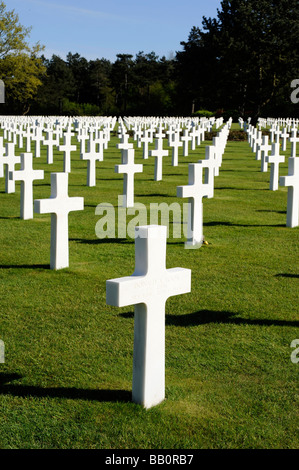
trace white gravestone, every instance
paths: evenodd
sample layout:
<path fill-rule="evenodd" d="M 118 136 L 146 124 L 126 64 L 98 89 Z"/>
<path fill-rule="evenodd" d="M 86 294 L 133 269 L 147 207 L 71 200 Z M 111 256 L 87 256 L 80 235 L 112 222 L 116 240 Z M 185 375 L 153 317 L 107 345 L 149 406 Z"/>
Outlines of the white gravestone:
<path fill-rule="evenodd" d="M 6 152 L 5 157 L 4 164 L 6 167 L 5 192 L 8 193 L 14 193 L 15 191 L 15 181 L 12 179 L 10 179 L 10 173 L 15 171 L 15 165 L 20 163 L 21 159 L 20 160 L 20 156 L 16 156 L 14 148 L 15 144 L 13 143 L 6 143 Z"/>
<path fill-rule="evenodd" d="M 181 140 L 183 143 L 183 157 L 188 156 L 189 152 L 189 141 L 193 140 L 191 139 L 193 138 L 189 136 L 189 132 L 188 129 L 185 129 L 183 133 L 183 137 L 182 135 Z"/>
<path fill-rule="evenodd" d="M 177 268 L 166 269 L 166 248 L 167 226 L 162 226 L 153 225 L 135 227 L 135 269 L 132 276 L 110 280 L 106 281 L 106 300 L 108 305 L 122 307 L 135 304 L 134 333 L 133 372 L 132 395 L 132 401 L 147 408 L 152 407 L 162 402 L 165 397 L 165 304 L 167 299 L 172 296 L 191 292 L 191 269 Z"/>
<path fill-rule="evenodd" d="M 121 160 L 123 164 L 124 160 L 125 151 L 129 149 L 133 149 L 134 147 L 133 143 L 129 143 L 129 134 L 124 133 L 121 138 L 121 139 L 120 143 L 116 145 L 116 149 L 117 148 L 121 150 Z"/>
<path fill-rule="evenodd" d="M 180 141 L 180 136 L 179 132 L 176 132 L 173 134 L 173 138 L 171 142 L 170 141 L 170 146 L 172 149 L 172 166 L 178 166 L 178 150 L 183 144 L 184 143 Z"/>
<path fill-rule="evenodd" d="M 210 191 L 208 196 L 206 197 L 210 198 L 214 197 L 214 184 L 215 160 L 215 147 L 211 145 L 210 146 L 206 146 L 205 151 L 205 160 L 202 160 L 198 162 L 201 163 L 205 169 L 204 178 L 204 183 L 208 185 L 210 187 Z"/>
<path fill-rule="evenodd" d="M 288 175 L 280 177 L 279 181 L 280 185 L 288 187 L 287 210 L 287 218 L 286 227 L 297 227 L 299 224 L 299 157 L 289 157 L 288 164 Z"/>
<path fill-rule="evenodd" d="M 203 174 L 203 165 L 200 163 L 196 163 L 192 164 L 189 164 L 189 178 L 187 186 L 177 186 L 177 197 L 189 198 L 187 236 L 186 248 L 198 247 L 202 245 L 204 239 L 203 234 L 203 210 L 202 197 L 211 197 L 213 189 L 211 185 L 202 182 Z"/>
<path fill-rule="evenodd" d="M 282 146 L 282 150 L 283 152 L 286 151 L 287 147 L 287 141 L 289 137 L 289 134 L 287 132 L 287 128 L 284 128 L 282 134 L 281 132 Z"/>
<path fill-rule="evenodd" d="M 43 141 L 43 145 L 47 146 L 47 163 L 49 164 L 53 164 L 53 146 L 57 144 L 57 142 L 56 138 L 54 139 L 52 130 L 48 130 L 46 133 L 46 139 L 44 136 Z"/>
<path fill-rule="evenodd" d="M 268 157 L 268 153 L 271 151 L 272 147 L 269 143 L 269 136 L 265 135 L 267 136 L 263 136 L 262 143 L 259 147 L 261 158 L 261 172 L 267 172 L 268 170 L 268 163 L 267 159 Z"/>
<path fill-rule="evenodd" d="M 151 138 L 150 133 L 148 130 L 144 130 L 143 135 L 140 140 L 141 140 L 141 143 L 143 143 L 143 159 L 148 159 L 148 144 L 151 143 Z"/>
<path fill-rule="evenodd" d="M 263 132 L 259 131 L 257 132 L 257 136 L 255 140 L 256 157 L 254 158 L 257 160 L 261 160 L 261 152 L 260 147 L 262 143 L 262 133 Z"/>
<path fill-rule="evenodd" d="M 35 200 L 34 203 L 34 212 L 41 214 L 51 213 L 51 239 L 50 262 L 50 268 L 56 270 L 65 268 L 69 266 L 69 252 L 68 229 L 68 215 L 70 211 L 84 210 L 84 197 L 68 197 L 68 172 L 62 173 L 51 173 L 51 195 L 49 199 Z"/>
<path fill-rule="evenodd" d="M 123 196 L 123 207 L 134 207 L 134 174 L 143 172 L 143 164 L 135 164 L 134 159 L 135 149 L 128 149 L 123 151 L 123 160 L 122 164 L 115 166 L 115 173 L 124 173 Z"/>
<path fill-rule="evenodd" d="M 33 141 L 35 141 L 35 151 L 34 155 L 36 158 L 40 158 L 40 147 L 41 143 L 43 140 L 42 128 L 39 124 L 39 126 L 36 126 L 34 131 L 34 135 L 32 138 Z"/>
<path fill-rule="evenodd" d="M 0 137 L 0 177 L 4 177 L 4 164 L 6 159 L 5 152 L 5 146 L 3 144 L 3 137 Z"/>
<path fill-rule="evenodd" d="M 86 152 L 81 153 L 80 158 L 83 160 L 87 160 L 87 186 L 92 187 L 96 186 L 96 162 L 99 158 L 99 153 L 96 152 L 96 144 L 92 137 L 91 133 L 90 135 L 88 145 L 88 151 Z"/>
<path fill-rule="evenodd" d="M 98 135 L 95 139 L 95 143 L 98 147 L 98 161 L 103 161 L 104 157 L 104 149 L 106 145 L 107 141 L 106 136 L 103 131 L 99 131 L 98 134 Z"/>
<path fill-rule="evenodd" d="M 35 180 L 44 179 L 44 170 L 33 170 L 33 157 L 32 153 L 21 153 L 21 169 L 10 173 L 10 179 L 13 179 L 15 181 L 21 181 L 20 209 L 20 218 L 26 220 L 33 218 L 33 181 Z"/>
<path fill-rule="evenodd" d="M 299 141 L 299 136 L 297 136 L 297 129 L 295 126 L 291 131 L 291 136 L 289 140 L 290 140 L 291 144 L 291 157 L 296 157 L 296 148 L 297 144 Z"/>
<path fill-rule="evenodd" d="M 156 157 L 155 158 L 155 168 L 154 181 L 158 181 L 162 180 L 163 157 L 168 155 L 168 150 L 163 150 L 163 140 L 162 138 L 158 138 L 156 139 L 155 140 L 155 150 L 150 150 L 148 155 Z"/>
<path fill-rule="evenodd" d="M 279 164 L 284 162 L 285 161 L 285 157 L 284 156 L 279 154 L 280 148 L 280 144 L 278 143 L 273 143 L 272 145 L 272 149 L 271 153 L 267 158 L 266 156 L 266 161 L 271 164 L 270 175 L 270 190 L 274 191 L 278 190 L 279 174 Z"/>
<path fill-rule="evenodd" d="M 63 151 L 64 153 L 64 172 L 70 173 L 71 169 L 71 152 L 76 150 L 77 149 L 76 145 L 72 145 L 71 142 L 71 138 L 74 134 L 75 133 L 68 131 L 64 133 L 63 140 L 63 145 L 59 145 L 58 148 L 59 151 Z"/>

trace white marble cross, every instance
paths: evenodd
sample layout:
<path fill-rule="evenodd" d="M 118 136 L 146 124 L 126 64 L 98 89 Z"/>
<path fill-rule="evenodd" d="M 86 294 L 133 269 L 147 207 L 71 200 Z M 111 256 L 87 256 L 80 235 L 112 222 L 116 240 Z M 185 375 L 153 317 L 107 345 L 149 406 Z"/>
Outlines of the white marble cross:
<path fill-rule="evenodd" d="M 21 157 L 21 169 L 10 173 L 10 179 L 16 181 L 21 181 L 20 208 L 20 218 L 26 220 L 33 218 L 33 181 L 35 180 L 44 179 L 44 170 L 33 170 L 33 157 L 32 153 L 22 153 L 20 159 Z"/>
<path fill-rule="evenodd" d="M 299 141 L 299 136 L 297 136 L 297 128 L 295 127 L 293 127 L 291 131 L 291 136 L 289 140 L 290 140 L 291 144 L 291 157 L 296 157 L 296 148 L 297 144 Z"/>
<path fill-rule="evenodd" d="M 270 155 L 266 157 L 266 161 L 271 164 L 270 177 L 270 190 L 274 190 L 272 191 L 278 190 L 279 176 L 279 164 L 284 162 L 285 161 L 285 157 L 279 153 L 280 149 L 280 144 L 278 143 L 273 143 L 272 146 L 272 150 Z"/>
<path fill-rule="evenodd" d="M 53 164 L 53 146 L 57 144 L 57 139 L 55 138 L 54 140 L 53 135 L 53 130 L 48 130 L 46 133 L 46 137 L 43 138 L 43 145 L 47 146 L 47 163 L 49 164 Z"/>
<path fill-rule="evenodd" d="M 31 152 L 31 146 L 32 130 L 30 125 L 28 125 L 27 124 L 26 129 L 23 133 L 23 137 L 24 135 L 26 138 L 26 151 L 27 153 Z"/>
<path fill-rule="evenodd" d="M 149 130 L 144 130 L 143 135 L 140 140 L 141 140 L 141 143 L 143 143 L 143 157 L 144 159 L 148 159 L 148 145 L 151 141 L 151 138 Z"/>
<path fill-rule="evenodd" d="M 201 163 L 205 169 L 204 178 L 204 183 L 210 186 L 210 191 L 207 197 L 210 198 L 214 197 L 214 175 L 216 162 L 215 159 L 215 147 L 211 145 L 205 147 L 205 160 L 200 160 L 199 163 Z"/>
<path fill-rule="evenodd" d="M 125 151 L 129 149 L 133 149 L 134 147 L 133 143 L 129 143 L 129 134 L 125 133 L 123 133 L 121 138 L 121 142 L 117 144 L 116 143 L 116 148 L 120 149 L 121 151 L 121 159 L 122 163 L 123 163 L 125 152 Z"/>
<path fill-rule="evenodd" d="M 140 125 L 137 125 L 137 127 L 134 131 L 134 140 L 137 140 L 137 147 L 140 148 L 141 148 L 141 139 L 143 131 L 142 130 Z"/>
<path fill-rule="evenodd" d="M 177 268 L 166 269 L 166 247 L 167 227 L 163 226 L 152 225 L 135 227 L 135 269 L 132 276 L 109 280 L 106 283 L 106 300 L 108 305 L 122 307 L 135 304 L 134 327 L 133 377 L 132 390 L 132 400 L 148 409 L 162 402 L 165 397 L 165 307 L 166 301 L 169 297 L 191 292 L 191 269 Z"/>
<path fill-rule="evenodd" d="M 4 164 L 6 159 L 5 152 L 5 146 L 3 144 L 3 137 L 0 137 L 0 177 L 4 177 Z"/>
<path fill-rule="evenodd" d="M 261 160 L 261 154 L 260 147 L 262 143 L 262 132 L 260 131 L 258 131 L 257 134 L 255 141 L 256 156 L 255 159 L 257 160 Z"/>
<path fill-rule="evenodd" d="M 185 129 L 183 133 L 183 137 L 182 135 L 181 140 L 183 143 L 183 156 L 188 156 L 189 145 L 189 141 L 191 141 L 193 137 L 189 136 L 189 132 L 188 129 Z"/>
<path fill-rule="evenodd" d="M 42 128 L 40 125 L 36 125 L 34 129 L 34 133 L 32 137 L 32 140 L 35 141 L 35 148 L 34 155 L 36 158 L 40 158 L 40 145 L 43 140 Z M 29 152 L 30 154 L 30 151 Z"/>
<path fill-rule="evenodd" d="M 196 148 L 196 143 L 197 133 L 196 128 L 197 127 L 193 126 L 191 131 L 189 135 L 190 135 L 191 139 L 191 150 L 195 150 Z"/>
<path fill-rule="evenodd" d="M 10 179 L 10 173 L 15 171 L 15 165 L 20 163 L 21 159 L 20 156 L 16 156 L 15 153 L 15 149 L 14 151 L 15 144 L 13 143 L 6 143 L 6 152 L 5 157 L 4 164 L 6 167 L 5 192 L 8 193 L 14 193 L 15 191 L 15 181 L 12 179 Z"/>
<path fill-rule="evenodd" d="M 287 216 L 286 227 L 297 227 L 299 224 L 299 157 L 289 157 L 288 162 L 288 175 L 280 177 L 279 181 L 279 185 L 288 187 L 287 210 Z"/>
<path fill-rule="evenodd" d="M 272 149 L 272 145 L 269 144 L 269 137 L 270 136 L 267 135 L 263 136 L 262 142 L 259 146 L 259 149 L 261 157 L 261 172 L 267 172 L 268 170 L 268 162 L 267 160 L 268 154 L 271 150 Z"/>
<path fill-rule="evenodd" d="M 162 138 L 158 138 L 156 139 L 155 140 L 155 150 L 150 150 L 148 155 L 156 157 L 155 158 L 155 169 L 154 180 L 157 181 L 163 180 L 162 179 L 163 156 L 168 156 L 168 150 L 163 150 L 163 140 Z"/>
<path fill-rule="evenodd" d="M 175 132 L 173 135 L 172 141 L 170 142 L 170 146 L 172 149 L 172 166 L 178 166 L 178 150 L 183 144 L 184 143 L 180 141 L 180 136 L 179 132 Z"/>
<path fill-rule="evenodd" d="M 135 149 L 128 149 L 123 151 L 123 157 L 122 164 L 115 166 L 115 173 L 124 173 L 123 196 L 123 207 L 134 207 L 134 174 L 143 172 L 143 164 L 135 164 L 134 159 Z"/>
<path fill-rule="evenodd" d="M 98 145 L 98 161 L 103 161 L 104 157 L 104 149 L 106 145 L 107 141 L 105 133 L 102 130 L 98 132 L 98 136 L 94 139 L 96 145 Z"/>
<path fill-rule="evenodd" d="M 186 248 L 199 247 L 202 245 L 204 239 L 203 234 L 203 210 L 202 197 L 211 197 L 213 189 L 211 185 L 202 182 L 203 172 L 203 165 L 200 163 L 191 163 L 189 166 L 189 172 L 188 185 L 184 186 L 177 186 L 177 197 L 189 198 L 187 236 Z"/>
<path fill-rule="evenodd" d="M 282 150 L 283 152 L 286 151 L 287 147 L 287 141 L 289 137 L 289 133 L 287 133 L 287 128 L 285 128 L 287 127 L 283 128 L 283 130 L 281 134 L 282 144 Z"/>
<path fill-rule="evenodd" d="M 92 187 L 96 186 L 96 161 L 99 160 L 99 153 L 96 152 L 96 144 L 93 138 L 91 133 L 89 138 L 88 145 L 88 151 L 86 152 L 82 152 L 79 157 L 83 160 L 87 160 L 87 186 Z"/>
<path fill-rule="evenodd" d="M 58 148 L 59 151 L 63 151 L 64 153 L 64 172 L 70 173 L 71 169 L 71 153 L 72 151 L 76 151 L 77 147 L 76 145 L 72 145 L 71 142 L 71 137 L 75 134 L 69 130 L 63 134 L 63 145 L 59 145 Z"/>
<path fill-rule="evenodd" d="M 69 251 L 68 228 L 68 215 L 70 211 L 84 210 L 84 197 L 68 197 L 68 172 L 62 172 L 60 173 L 51 173 L 51 195 L 49 199 L 35 200 L 34 203 L 34 212 L 41 214 L 51 213 L 51 239 L 50 262 L 50 268 L 56 270 L 65 268 L 69 266 Z"/>

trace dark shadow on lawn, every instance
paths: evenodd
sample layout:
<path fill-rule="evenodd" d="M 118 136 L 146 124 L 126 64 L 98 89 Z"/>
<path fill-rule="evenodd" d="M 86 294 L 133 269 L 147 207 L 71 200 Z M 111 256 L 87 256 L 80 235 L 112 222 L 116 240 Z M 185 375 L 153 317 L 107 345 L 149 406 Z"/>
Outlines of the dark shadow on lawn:
<path fill-rule="evenodd" d="M 4 216 L 2 217 L 1 215 L 0 219 L 7 220 L 13 220 L 20 219 L 20 217 L 14 216 L 10 216 L 6 217 Z"/>
<path fill-rule="evenodd" d="M 152 193 L 150 194 L 135 194 L 135 197 L 161 197 L 165 198 L 176 197 L 175 195 L 162 194 L 158 193 Z"/>
<path fill-rule="evenodd" d="M 13 269 L 17 268 L 22 269 L 50 269 L 50 265 L 48 264 L 24 264 L 22 265 L 0 265 L 0 269 Z"/>
<path fill-rule="evenodd" d="M 273 224 L 275 225 L 267 224 L 239 224 L 228 222 L 220 222 L 222 221 L 216 222 L 210 222 L 204 223 L 204 226 L 222 226 L 241 227 L 286 227 L 286 224 Z"/>
<path fill-rule="evenodd" d="M 249 191 L 261 191 L 270 190 L 267 188 L 247 188 L 229 187 L 216 187 L 215 185 L 215 191 L 218 190 L 232 190 Z"/>
<path fill-rule="evenodd" d="M 266 210 L 256 210 L 256 212 L 262 212 L 273 213 L 282 214 L 286 214 L 286 211 L 282 211 Z"/>
<path fill-rule="evenodd" d="M 194 326 L 212 323 L 230 324 L 241 325 L 274 326 L 284 326 L 299 327 L 299 321 L 291 321 L 264 319 L 247 319 L 236 317 L 236 313 L 225 311 L 217 311 L 203 310 L 191 314 L 175 315 L 166 314 L 166 325 L 180 326 L 183 327 Z M 134 318 L 134 311 L 118 314 L 124 318 Z"/>
<path fill-rule="evenodd" d="M 84 244 L 96 245 L 99 244 L 107 244 L 111 243 L 116 244 L 130 244 L 134 243 L 134 240 L 122 239 L 115 238 L 93 239 L 84 239 L 74 238 L 70 238 L 69 241 L 72 241 Z"/>
<path fill-rule="evenodd" d="M 276 274 L 275 277 L 282 277 L 291 278 L 295 278 L 299 279 L 299 274 L 283 273 L 278 273 L 280 274 Z"/>
<path fill-rule="evenodd" d="M 194 326 L 212 323 L 226 324 L 245 325 L 268 326 L 278 326 L 299 327 L 299 321 L 290 321 L 271 319 L 246 319 L 236 316 L 236 313 L 225 311 L 218 311 L 202 310 L 194 313 L 179 315 L 166 315 L 166 325 L 181 326 L 181 327 Z"/>
<path fill-rule="evenodd" d="M 118 389 L 114 390 L 104 389 L 85 389 L 66 387 L 45 387 L 45 388 L 36 386 L 20 385 L 9 384 L 10 381 L 22 378 L 17 374 L 0 374 L 0 394 L 26 398 L 30 397 L 39 398 L 58 398 L 75 399 L 104 402 L 130 402 L 132 396 L 130 391 Z"/>

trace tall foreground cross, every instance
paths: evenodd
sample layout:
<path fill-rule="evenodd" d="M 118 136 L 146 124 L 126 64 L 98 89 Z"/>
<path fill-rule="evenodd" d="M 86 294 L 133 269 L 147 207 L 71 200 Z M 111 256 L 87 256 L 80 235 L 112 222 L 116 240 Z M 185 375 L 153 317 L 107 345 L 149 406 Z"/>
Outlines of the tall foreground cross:
<path fill-rule="evenodd" d="M 166 269 L 166 246 L 167 226 L 150 225 L 152 226 L 141 226 L 135 228 L 135 269 L 132 276 L 110 280 L 106 281 L 106 300 L 108 305 L 122 307 L 135 304 L 134 334 L 133 374 L 132 397 L 133 401 L 147 408 L 157 405 L 165 399 L 165 304 L 167 299 L 172 296 L 191 292 L 191 270 L 182 268 Z"/>
<path fill-rule="evenodd" d="M 56 270 L 68 267 L 69 265 L 69 254 L 68 231 L 68 216 L 69 212 L 84 209 L 84 197 L 68 197 L 68 173 L 51 173 L 51 195 L 49 199 L 35 200 L 34 203 L 34 212 L 41 214 L 51 213 L 51 239 L 50 262 L 50 268 Z"/>
<path fill-rule="evenodd" d="M 287 221 L 286 223 L 287 227 L 295 227 L 299 225 L 299 157 L 289 157 L 288 164 L 288 175 L 280 177 L 279 182 L 281 186 L 288 186 L 287 212 Z"/>

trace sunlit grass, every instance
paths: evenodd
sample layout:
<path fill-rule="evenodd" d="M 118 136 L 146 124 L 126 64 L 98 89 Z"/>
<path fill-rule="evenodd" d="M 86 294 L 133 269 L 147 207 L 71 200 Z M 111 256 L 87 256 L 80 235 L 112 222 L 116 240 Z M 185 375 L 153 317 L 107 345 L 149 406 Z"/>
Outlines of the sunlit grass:
<path fill-rule="evenodd" d="M 261 173 L 260 166 L 247 142 L 228 142 L 219 176 L 215 178 L 214 199 L 204 199 L 204 235 L 209 244 L 197 250 L 184 250 L 185 238 L 175 239 L 170 235 L 167 246 L 167 267 L 184 267 L 192 269 L 192 290 L 190 294 L 170 298 L 166 305 L 166 401 L 147 411 L 131 402 L 134 307 L 117 308 L 106 305 L 105 283 L 107 279 L 129 275 L 134 271 L 134 241 L 130 239 L 99 240 L 95 233 L 96 222 L 95 207 L 102 202 L 110 202 L 116 209 L 118 196 L 122 193 L 122 176 L 114 173 L 114 166 L 120 163 L 120 152 L 116 148 L 117 138 L 113 136 L 102 162 L 97 164 L 97 184 L 95 188 L 86 187 L 86 162 L 80 160 L 78 150 L 72 157 L 72 172 L 69 177 L 69 196 L 84 196 L 85 209 L 69 215 L 70 267 L 56 272 L 49 269 L 50 255 L 50 215 L 34 215 L 34 220 L 19 220 L 20 186 L 16 182 L 16 194 L 4 193 L 4 179 L 0 179 L 1 222 L 0 301 L 1 308 L 0 337 L 5 342 L 5 364 L 0 364 L 0 447 L 5 448 L 175 448 L 298 448 L 297 420 L 298 398 L 298 365 L 290 361 L 292 339 L 299 338 L 298 297 L 299 267 L 298 228 L 286 228 L 287 187 L 274 192 L 269 190 L 269 173 Z M 171 153 L 163 160 L 163 181 L 154 182 L 154 158 L 142 160 L 142 149 L 136 149 L 136 162 L 145 164 L 143 173 L 135 175 L 135 201 L 144 203 L 148 209 L 151 202 L 187 202 L 176 197 L 176 187 L 188 183 L 188 163 L 204 158 L 205 142 L 187 157 L 179 156 L 179 167 L 171 167 Z M 34 183 L 34 199 L 48 198 L 50 194 L 50 172 L 63 170 L 62 152 L 55 151 L 53 166 L 47 165 L 45 147 L 40 159 L 34 159 L 34 167 L 45 169 L 45 179 Z M 280 175 L 287 174 L 287 159 L 280 169 Z"/>

